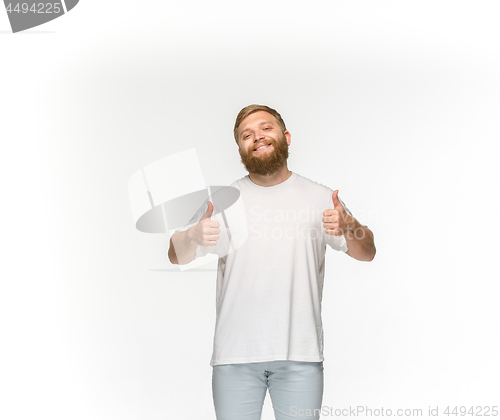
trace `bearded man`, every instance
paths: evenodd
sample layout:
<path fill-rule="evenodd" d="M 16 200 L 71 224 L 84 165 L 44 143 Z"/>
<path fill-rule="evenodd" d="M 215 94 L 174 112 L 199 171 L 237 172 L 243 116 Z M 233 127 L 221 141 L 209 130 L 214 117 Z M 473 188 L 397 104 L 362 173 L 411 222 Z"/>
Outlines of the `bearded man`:
<path fill-rule="evenodd" d="M 215 208 L 210 201 L 194 217 L 196 223 L 189 228 L 179 228 L 170 240 L 169 259 L 174 264 L 184 264 L 210 252 L 219 255 L 217 277 L 216 323 L 212 359 L 212 390 L 217 420 L 260 420 L 267 389 L 270 394 L 276 419 L 319 419 L 323 394 L 323 332 L 321 316 L 321 305 L 327 245 L 360 261 L 372 261 L 376 252 L 373 235 L 370 229 L 355 218 L 338 196 L 338 192 L 289 170 L 287 164 L 291 135 L 279 113 L 266 105 L 249 105 L 241 110 L 237 116 L 233 132 L 242 162 L 249 174 L 229 185 L 239 190 L 246 214 L 249 235 L 243 246 L 229 253 L 222 251 L 226 237 L 221 238 L 220 222 L 210 219 Z"/>

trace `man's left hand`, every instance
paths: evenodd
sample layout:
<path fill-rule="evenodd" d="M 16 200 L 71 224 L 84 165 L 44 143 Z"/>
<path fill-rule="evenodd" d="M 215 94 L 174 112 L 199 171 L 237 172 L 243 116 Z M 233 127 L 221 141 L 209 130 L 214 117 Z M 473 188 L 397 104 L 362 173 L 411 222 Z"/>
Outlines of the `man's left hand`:
<path fill-rule="evenodd" d="M 338 199 L 338 190 L 335 190 L 332 195 L 334 207 L 333 209 L 328 209 L 323 212 L 323 225 L 328 235 L 340 236 L 348 233 L 354 231 L 356 224 L 355 219 L 347 213 Z"/>

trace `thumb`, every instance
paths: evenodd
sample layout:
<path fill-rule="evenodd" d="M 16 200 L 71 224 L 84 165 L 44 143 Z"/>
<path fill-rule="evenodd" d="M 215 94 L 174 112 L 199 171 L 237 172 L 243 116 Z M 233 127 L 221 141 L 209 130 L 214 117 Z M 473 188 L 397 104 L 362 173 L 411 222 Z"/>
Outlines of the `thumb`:
<path fill-rule="evenodd" d="M 334 208 L 343 207 L 338 198 L 338 190 L 335 190 L 332 195 L 332 199 L 334 206 Z"/>
<path fill-rule="evenodd" d="M 201 220 L 208 219 L 212 216 L 213 210 L 213 205 L 209 200 L 208 202 L 208 208 L 204 215 L 202 216 Z"/>

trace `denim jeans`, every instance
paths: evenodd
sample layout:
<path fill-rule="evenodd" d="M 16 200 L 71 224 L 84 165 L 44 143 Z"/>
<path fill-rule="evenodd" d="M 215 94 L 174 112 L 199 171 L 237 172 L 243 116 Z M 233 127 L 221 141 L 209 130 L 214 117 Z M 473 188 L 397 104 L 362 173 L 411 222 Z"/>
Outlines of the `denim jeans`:
<path fill-rule="evenodd" d="M 214 365 L 212 375 L 212 388 L 215 411 L 217 420 L 260 420 L 265 397 L 268 388 L 276 420 L 289 420 L 293 419 L 308 420 L 318 420 L 321 409 L 324 382 L 323 373 L 323 362 L 309 362 L 282 360 L 266 362 Z"/>

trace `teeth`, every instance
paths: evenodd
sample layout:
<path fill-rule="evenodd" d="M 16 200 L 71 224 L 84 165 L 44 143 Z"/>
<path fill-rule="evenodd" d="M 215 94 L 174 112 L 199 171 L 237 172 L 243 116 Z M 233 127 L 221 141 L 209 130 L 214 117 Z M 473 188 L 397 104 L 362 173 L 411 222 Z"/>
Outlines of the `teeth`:
<path fill-rule="evenodd" d="M 264 145 L 266 146 L 262 146 L 255 150 L 258 150 L 256 151 L 261 150 L 268 147 L 270 145 Z"/>

